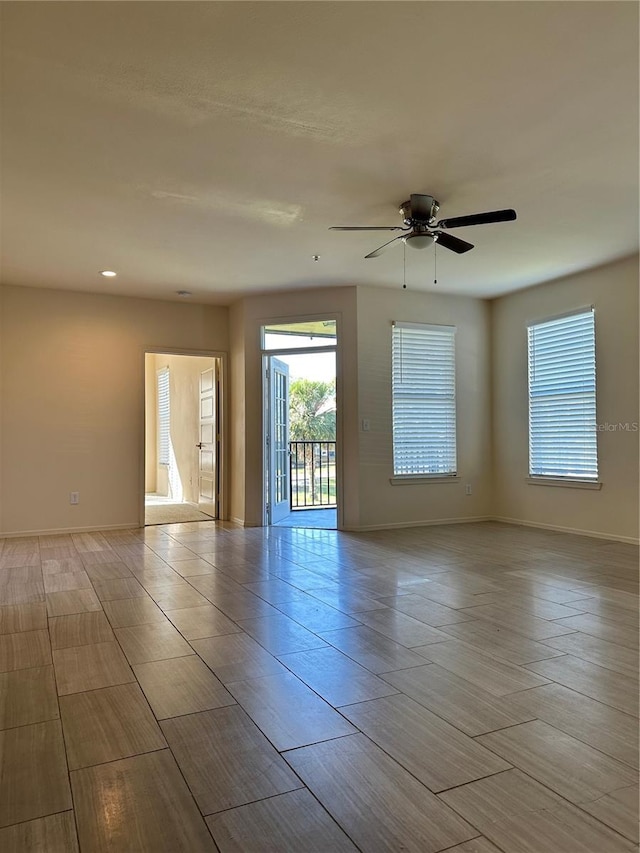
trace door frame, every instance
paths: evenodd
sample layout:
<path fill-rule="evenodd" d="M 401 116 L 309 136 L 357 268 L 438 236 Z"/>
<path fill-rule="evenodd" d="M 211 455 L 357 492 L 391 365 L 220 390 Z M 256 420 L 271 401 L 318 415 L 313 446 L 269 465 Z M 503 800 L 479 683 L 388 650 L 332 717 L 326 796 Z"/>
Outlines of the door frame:
<path fill-rule="evenodd" d="M 336 408 L 336 482 L 337 530 L 343 529 L 343 440 L 343 394 L 342 371 L 341 318 L 340 312 L 320 312 L 322 313 L 273 317 L 259 320 L 260 338 L 260 352 L 262 403 L 261 445 L 262 465 L 262 526 L 270 526 L 267 510 L 267 467 L 269 463 L 269 455 L 265 439 L 268 430 L 265 395 L 267 388 L 265 377 L 265 364 L 269 356 L 280 357 L 284 355 L 309 354 L 327 352 L 333 352 L 335 356 Z M 336 320 L 336 343 L 325 347 L 293 348 L 280 348 L 276 350 L 265 350 L 262 336 L 264 327 L 273 324 L 281 324 L 318 321 L 319 320 Z"/>
<path fill-rule="evenodd" d="M 219 437 L 218 448 L 218 489 L 217 504 L 219 508 L 217 521 L 227 520 L 229 487 L 229 468 L 227 460 L 228 412 L 228 353 L 216 350 L 188 349 L 156 346 L 142 347 L 140 359 L 140 367 L 142 379 L 142 390 L 139 412 L 139 480 L 138 485 L 139 527 L 145 528 L 145 465 L 146 461 L 145 434 L 145 356 L 162 354 L 176 356 L 204 357 L 217 359 L 220 367 L 219 376 L 219 404 L 218 433 Z"/>

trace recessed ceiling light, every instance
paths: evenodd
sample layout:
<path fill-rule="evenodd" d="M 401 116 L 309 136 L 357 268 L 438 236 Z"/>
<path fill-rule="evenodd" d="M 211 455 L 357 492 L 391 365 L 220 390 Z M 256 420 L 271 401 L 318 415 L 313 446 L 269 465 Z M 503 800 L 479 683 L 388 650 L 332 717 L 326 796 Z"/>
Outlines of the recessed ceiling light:
<path fill-rule="evenodd" d="M 185 298 L 189 297 L 193 294 L 189 291 L 185 290 L 180 290 L 175 293 L 180 296 Z"/>
<path fill-rule="evenodd" d="M 105 277 L 114 277 L 118 274 L 114 271 L 110 270 L 102 270 L 104 271 L 100 271 L 100 275 L 104 276 Z"/>

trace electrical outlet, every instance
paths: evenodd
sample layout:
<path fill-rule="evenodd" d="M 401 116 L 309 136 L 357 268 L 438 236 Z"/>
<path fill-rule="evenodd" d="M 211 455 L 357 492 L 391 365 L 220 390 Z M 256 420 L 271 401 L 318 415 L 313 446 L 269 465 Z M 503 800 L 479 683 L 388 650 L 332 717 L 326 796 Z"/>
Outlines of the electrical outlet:
<path fill-rule="evenodd" d="M 472 494 L 472 487 L 470 483 L 467 483 L 465 487 L 465 494 L 468 496 Z"/>
<path fill-rule="evenodd" d="M 370 429 L 370 420 L 367 418 L 363 418 L 361 423 L 362 431 L 369 431 Z"/>
<path fill-rule="evenodd" d="M 79 492 L 75 491 L 74 492 L 70 492 L 70 503 L 71 505 L 75 505 L 79 504 L 80 496 Z"/>

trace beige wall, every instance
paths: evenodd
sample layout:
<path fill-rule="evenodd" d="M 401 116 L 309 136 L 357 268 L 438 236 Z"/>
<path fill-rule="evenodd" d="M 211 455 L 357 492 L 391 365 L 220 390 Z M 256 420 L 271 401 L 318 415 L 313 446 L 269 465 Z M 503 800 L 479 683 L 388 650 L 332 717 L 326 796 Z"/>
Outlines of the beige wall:
<path fill-rule="evenodd" d="M 600 424 L 637 423 L 640 419 L 638 408 L 638 262 L 637 257 L 508 295 L 493 302 L 493 387 L 494 405 L 493 428 L 496 494 L 495 515 L 501 518 L 621 538 L 638 536 L 638 479 L 639 475 L 638 432 L 602 431 L 598 434 L 599 475 L 603 485 L 600 491 L 527 484 L 528 462 L 527 361 L 526 323 L 590 305 L 595 305 L 597 388 L 597 417 Z"/>
<path fill-rule="evenodd" d="M 493 516 L 623 538 L 638 537 L 638 432 L 600 432 L 599 441 L 601 492 L 527 485 L 526 322 L 588 304 L 596 305 L 598 416 L 600 423 L 638 422 L 638 263 L 636 258 L 530 289 L 488 303 L 480 300 L 376 288 L 319 289 L 249 297 L 227 308 L 4 286 L 0 291 L 0 534 L 137 525 L 144 482 L 144 350 L 230 351 L 229 516 L 252 526 L 262 522 L 262 394 L 260 328 L 266 321 L 336 316 L 340 325 L 337 367 L 342 523 L 348 529 Z M 458 454 L 460 482 L 391 487 L 390 323 L 395 319 L 457 326 Z M 70 491 L 80 491 L 80 505 L 69 505 Z M 360 431 L 362 417 L 370 420 L 370 432 Z M 465 495 L 465 483 L 472 485 L 472 496 Z"/>
<path fill-rule="evenodd" d="M 0 340 L 0 371 L 3 385 L 1 500 L 0 533 L 138 525 L 140 500 L 144 487 L 144 349 L 228 350 L 228 312 L 226 308 L 6 286 L 1 289 L 2 321 Z M 72 507 L 69 502 L 69 491 L 80 491 L 80 504 Z"/>
<path fill-rule="evenodd" d="M 416 524 L 444 519 L 459 520 L 491 516 L 492 503 L 492 474 L 490 454 L 490 315 L 486 301 L 445 295 L 409 292 L 396 289 L 358 288 L 358 393 L 359 421 L 366 417 L 370 423 L 370 431 L 360 433 L 359 487 L 360 495 L 360 527 Z M 459 479 L 455 481 L 414 484 L 391 485 L 393 458 L 391 408 L 391 325 L 393 320 L 456 326 L 456 344 L 457 452 Z M 471 484 L 472 495 L 465 495 L 465 484 Z"/>

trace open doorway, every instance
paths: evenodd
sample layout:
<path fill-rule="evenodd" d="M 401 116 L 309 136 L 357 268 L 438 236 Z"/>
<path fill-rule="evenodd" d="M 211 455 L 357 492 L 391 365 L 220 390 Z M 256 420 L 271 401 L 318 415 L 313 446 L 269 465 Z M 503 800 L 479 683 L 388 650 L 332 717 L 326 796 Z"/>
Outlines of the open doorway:
<path fill-rule="evenodd" d="M 218 357 L 161 353 L 145 353 L 145 525 L 198 521 L 210 521 L 219 517 L 220 483 L 220 409 L 221 365 Z"/>
<path fill-rule="evenodd" d="M 265 523 L 276 526 L 327 529 L 336 529 L 338 518 L 336 354 L 337 349 L 336 320 L 323 320 L 263 326 Z"/>

